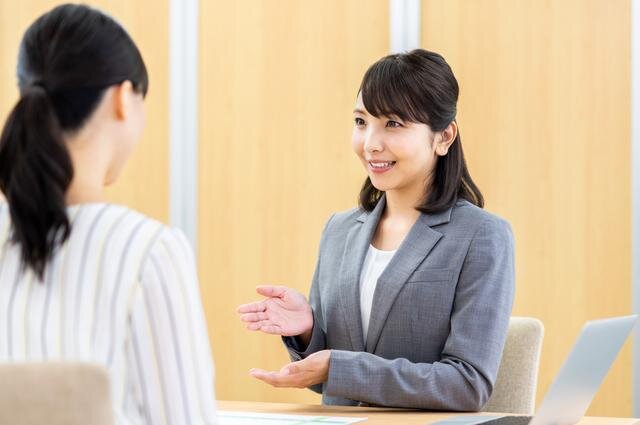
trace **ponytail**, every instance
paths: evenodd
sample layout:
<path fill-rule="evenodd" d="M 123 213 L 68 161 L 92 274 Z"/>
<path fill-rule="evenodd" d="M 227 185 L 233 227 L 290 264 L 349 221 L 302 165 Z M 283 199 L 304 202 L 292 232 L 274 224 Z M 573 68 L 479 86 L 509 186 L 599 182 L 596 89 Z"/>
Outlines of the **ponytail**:
<path fill-rule="evenodd" d="M 148 89 L 148 74 L 140 52 L 124 28 L 112 18 L 97 10 L 85 5 L 63 4 L 42 15 L 31 24 L 23 36 L 18 53 L 17 74 L 21 97 L 9 116 L 0 135 L 0 189 L 7 199 L 11 218 L 11 242 L 19 246 L 23 269 L 30 269 L 42 280 L 47 265 L 60 245 L 70 237 L 71 224 L 67 214 L 65 196 L 74 175 L 73 166 L 65 138 L 81 129 L 98 106 L 107 88 L 130 80 L 136 91 L 145 95 Z"/>
<path fill-rule="evenodd" d="M 53 255 L 57 247 L 69 237 L 71 229 L 65 206 L 65 193 L 71 182 L 73 175 L 73 169 L 71 159 L 62 137 L 62 130 L 49 95 L 42 86 L 32 85 L 23 91 L 22 96 L 8 117 L 0 138 L 0 189 L 7 199 L 12 223 L 11 242 L 19 244 L 22 256 L 23 267 L 30 267 L 42 280 L 46 264 Z"/>

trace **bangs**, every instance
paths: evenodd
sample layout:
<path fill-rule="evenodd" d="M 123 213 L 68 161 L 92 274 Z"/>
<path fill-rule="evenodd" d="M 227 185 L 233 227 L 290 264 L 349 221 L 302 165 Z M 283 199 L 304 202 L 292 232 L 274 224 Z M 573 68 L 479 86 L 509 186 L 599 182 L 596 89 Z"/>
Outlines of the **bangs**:
<path fill-rule="evenodd" d="M 377 62 L 369 68 L 363 78 L 360 90 L 364 106 L 369 113 L 377 118 L 384 116 L 388 117 L 395 116 L 404 121 L 429 124 L 429 118 L 416 100 L 420 99 L 420 89 L 417 81 L 411 81 L 411 70 L 407 64 L 400 61 L 395 55 L 391 55 Z"/>

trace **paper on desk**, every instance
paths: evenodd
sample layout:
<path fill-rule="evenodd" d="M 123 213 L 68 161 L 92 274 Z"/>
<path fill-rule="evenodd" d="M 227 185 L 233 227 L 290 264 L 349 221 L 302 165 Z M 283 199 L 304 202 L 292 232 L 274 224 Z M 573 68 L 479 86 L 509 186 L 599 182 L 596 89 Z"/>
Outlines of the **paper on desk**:
<path fill-rule="evenodd" d="M 484 422 L 501 417 L 502 416 L 482 415 L 483 416 L 477 415 L 475 416 L 469 415 L 467 416 L 457 416 L 448 418 L 444 420 L 433 423 L 431 425 L 472 425 L 481 424 Z"/>
<path fill-rule="evenodd" d="M 238 411 L 230 411 L 218 410 L 218 425 L 322 425 L 336 425 L 351 424 L 364 421 L 368 418 L 315 416 L 301 415 L 290 415 L 278 414 L 258 413 Z"/>

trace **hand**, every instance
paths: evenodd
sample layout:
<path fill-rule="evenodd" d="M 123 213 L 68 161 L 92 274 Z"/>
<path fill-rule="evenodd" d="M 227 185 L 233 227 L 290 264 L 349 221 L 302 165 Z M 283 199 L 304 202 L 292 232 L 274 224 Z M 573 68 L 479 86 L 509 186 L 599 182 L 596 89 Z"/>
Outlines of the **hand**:
<path fill-rule="evenodd" d="M 287 364 L 277 372 L 270 372 L 260 369 L 250 369 L 250 375 L 275 387 L 281 387 L 304 388 L 324 382 L 328 379 L 331 350 L 323 350 L 312 354 L 305 359 Z"/>
<path fill-rule="evenodd" d="M 312 310 L 304 295 L 292 289 L 282 286 L 260 286 L 255 289 L 259 294 L 267 297 L 265 300 L 239 306 L 237 312 L 241 314 L 241 320 L 246 323 L 246 329 L 285 336 L 293 336 L 304 335 L 303 340 L 309 340 L 313 326 L 313 315 Z"/>

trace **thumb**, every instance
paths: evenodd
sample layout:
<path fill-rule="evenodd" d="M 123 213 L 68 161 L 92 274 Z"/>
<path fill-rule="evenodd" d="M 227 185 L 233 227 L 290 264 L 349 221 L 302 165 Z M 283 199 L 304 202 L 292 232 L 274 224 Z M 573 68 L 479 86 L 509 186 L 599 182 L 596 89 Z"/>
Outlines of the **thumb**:
<path fill-rule="evenodd" d="M 268 297 L 273 297 L 282 298 L 288 289 L 287 287 L 282 286 L 264 285 L 256 287 L 257 293 L 263 296 Z"/>
<path fill-rule="evenodd" d="M 300 369 L 298 365 L 294 362 L 289 364 L 285 366 L 281 369 L 281 373 L 285 375 L 292 375 L 296 374 L 300 372 Z"/>

